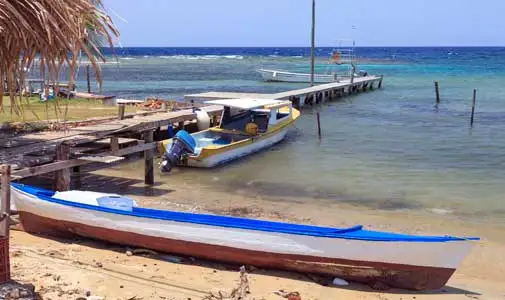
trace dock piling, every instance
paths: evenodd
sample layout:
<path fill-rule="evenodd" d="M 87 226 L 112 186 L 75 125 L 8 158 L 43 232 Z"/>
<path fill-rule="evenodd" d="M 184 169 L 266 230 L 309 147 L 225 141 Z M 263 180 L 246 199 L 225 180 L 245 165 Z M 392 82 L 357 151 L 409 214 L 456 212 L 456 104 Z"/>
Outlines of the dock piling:
<path fill-rule="evenodd" d="M 122 120 L 124 119 L 125 111 L 125 104 L 122 103 L 118 105 L 118 120 Z"/>
<path fill-rule="evenodd" d="M 439 104 L 440 102 L 439 86 L 439 85 L 438 81 L 435 81 L 434 83 L 435 89 L 436 99 L 436 103 Z"/>
<path fill-rule="evenodd" d="M 8 238 L 9 234 L 9 226 L 10 204 L 10 186 L 11 166 L 6 164 L 7 165 L 0 165 L 0 181 L 1 187 L 0 185 L 1 190 L 0 194 L 1 198 L 0 208 L 0 237 L 4 238 Z"/>
<path fill-rule="evenodd" d="M 55 172 L 55 176 L 54 189 L 57 191 L 67 191 L 70 189 L 71 177 L 71 172 L 70 168 L 63 168 Z M 56 151 L 56 161 L 62 161 L 62 162 L 70 160 L 70 154 L 71 150 L 69 145 L 67 145 L 64 141 L 57 146 Z"/>
<path fill-rule="evenodd" d="M 383 76 L 382 74 L 380 77 L 380 79 L 378 85 L 378 89 L 381 89 L 382 88 Z"/>
<path fill-rule="evenodd" d="M 318 111 L 316 114 L 317 122 L 318 138 L 321 139 L 321 129 L 320 118 L 320 114 Z"/>
<path fill-rule="evenodd" d="M 477 90 L 475 89 L 473 89 L 473 95 L 472 104 L 471 117 L 470 124 L 473 128 L 474 119 L 474 115 L 476 103 L 476 94 Z"/>
<path fill-rule="evenodd" d="M 111 151 L 113 154 L 117 154 L 119 151 L 119 138 L 116 136 L 112 136 L 110 139 L 110 143 Z"/>
<path fill-rule="evenodd" d="M 153 149 L 149 149 L 144 151 L 145 169 L 145 184 L 150 185 L 154 185 L 154 158 Z M 154 139 L 154 134 L 153 130 L 148 130 L 144 132 L 144 140 L 145 144 L 153 143 Z"/>

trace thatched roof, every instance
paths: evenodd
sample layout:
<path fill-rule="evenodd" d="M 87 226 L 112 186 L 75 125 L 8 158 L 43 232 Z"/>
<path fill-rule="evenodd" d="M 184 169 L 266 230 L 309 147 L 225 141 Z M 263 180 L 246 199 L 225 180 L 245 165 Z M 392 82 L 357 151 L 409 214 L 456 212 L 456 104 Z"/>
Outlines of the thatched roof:
<path fill-rule="evenodd" d="M 11 101 L 19 104 L 19 100 L 14 101 L 14 97 L 17 81 L 24 81 L 26 70 L 30 68 L 35 60 L 39 60 L 39 69 L 52 81 L 56 81 L 63 63 L 69 64 L 70 72 L 70 83 L 75 83 L 75 73 L 80 55 L 87 56 L 96 71 L 98 81 L 101 82 L 100 67 L 96 60 L 105 60 L 99 50 L 101 46 L 113 46 L 114 38 L 118 37 L 118 32 L 114 26 L 111 19 L 102 7 L 101 0 L 0 0 L 0 79 L 2 83 L 6 81 L 11 97 Z M 2 106 L 3 90 L 3 85 L 0 85 L 0 107 Z"/>

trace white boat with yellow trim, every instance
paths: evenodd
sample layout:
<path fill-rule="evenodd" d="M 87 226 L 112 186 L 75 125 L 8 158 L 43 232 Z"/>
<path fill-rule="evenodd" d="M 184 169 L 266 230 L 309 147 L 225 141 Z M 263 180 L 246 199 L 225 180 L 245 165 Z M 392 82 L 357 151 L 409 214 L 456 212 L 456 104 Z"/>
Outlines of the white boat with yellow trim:
<path fill-rule="evenodd" d="M 206 104 L 219 105 L 223 106 L 223 113 L 218 126 L 191 134 L 181 129 L 173 138 L 161 142 L 161 150 L 162 156 L 161 171 L 168 172 L 176 165 L 193 167 L 210 168 L 267 148 L 283 140 L 289 129 L 300 115 L 299 111 L 292 107 L 291 101 L 268 99 L 227 99 L 225 100 L 214 100 L 205 102 Z"/>

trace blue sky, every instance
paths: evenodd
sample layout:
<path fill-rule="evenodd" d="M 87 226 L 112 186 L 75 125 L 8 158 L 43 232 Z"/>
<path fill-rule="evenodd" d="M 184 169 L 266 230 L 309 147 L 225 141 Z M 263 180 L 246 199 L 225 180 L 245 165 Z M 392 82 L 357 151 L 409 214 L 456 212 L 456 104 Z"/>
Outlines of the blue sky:
<path fill-rule="evenodd" d="M 311 0 L 112 0 L 104 0 L 105 4 L 120 30 L 122 46 L 163 46 L 167 47 L 186 46 L 196 47 L 203 46 L 310 46 Z M 321 46 L 334 46 L 336 39 L 355 38 L 358 46 L 480 46 L 505 45 L 505 0 L 362 0 L 358 1 L 340 0 L 316 0 L 316 45 Z M 124 18 L 127 22 L 122 21 L 119 17 Z"/>

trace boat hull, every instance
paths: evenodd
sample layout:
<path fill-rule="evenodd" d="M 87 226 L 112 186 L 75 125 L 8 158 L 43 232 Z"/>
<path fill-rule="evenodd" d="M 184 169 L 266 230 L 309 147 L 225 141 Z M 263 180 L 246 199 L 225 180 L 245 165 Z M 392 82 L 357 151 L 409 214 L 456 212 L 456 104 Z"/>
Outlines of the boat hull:
<path fill-rule="evenodd" d="M 197 157 L 191 157 L 186 160 L 185 166 L 203 168 L 212 168 L 243 157 L 268 148 L 278 143 L 284 139 L 289 128 L 284 128 L 269 135 L 247 141 L 244 145 L 238 145 L 230 149 L 223 149 L 225 150 L 202 159 Z"/>
<path fill-rule="evenodd" d="M 471 243 L 467 241 L 442 242 L 438 243 L 414 242 L 381 242 L 331 238 L 243 229 L 164 220 L 156 218 L 139 217 L 121 213 L 113 213 L 101 210 L 76 207 L 40 200 L 34 196 L 13 188 L 12 196 L 18 209 L 21 223 L 25 231 L 65 237 L 76 235 L 117 243 L 212 260 L 270 268 L 329 275 L 350 280 L 371 284 L 380 283 L 393 287 L 418 290 L 435 289 L 444 286 L 461 261 L 470 251 Z"/>
<path fill-rule="evenodd" d="M 285 71 L 267 70 L 261 69 L 256 72 L 260 73 L 264 81 L 271 82 L 279 82 L 302 83 L 311 83 L 311 74 L 303 73 L 283 72 Z M 337 79 L 334 75 L 326 74 L 314 74 L 314 83 L 329 83 L 337 81 Z"/>
<path fill-rule="evenodd" d="M 26 232 L 69 238 L 76 235 L 119 244 L 151 249 L 159 251 L 223 262 L 257 266 L 272 269 L 279 269 L 299 272 L 334 276 L 348 280 L 373 285 L 378 283 L 392 287 L 417 290 L 436 289 L 443 287 L 456 269 L 419 266 L 329 258 L 292 254 L 282 254 L 263 251 L 248 250 L 231 247 L 158 237 L 149 236 L 136 233 L 99 227 L 72 222 L 56 220 L 20 211 L 20 217 L 23 228 Z"/>

